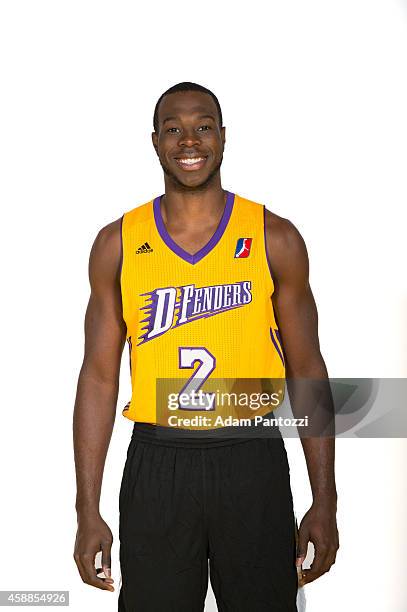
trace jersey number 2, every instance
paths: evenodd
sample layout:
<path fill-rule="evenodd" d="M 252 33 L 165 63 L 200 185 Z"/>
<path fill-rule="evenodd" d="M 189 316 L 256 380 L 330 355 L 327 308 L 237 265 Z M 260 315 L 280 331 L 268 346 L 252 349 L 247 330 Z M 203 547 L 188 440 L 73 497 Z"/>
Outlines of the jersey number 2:
<path fill-rule="evenodd" d="M 195 362 L 200 362 L 197 368 L 179 393 L 179 408 L 186 410 L 215 410 L 215 393 L 200 392 L 202 385 L 216 367 L 216 360 L 209 350 L 204 347 L 179 347 L 179 368 L 184 369 L 190 369 L 194 367 Z M 182 399 L 182 394 L 186 395 Z"/>

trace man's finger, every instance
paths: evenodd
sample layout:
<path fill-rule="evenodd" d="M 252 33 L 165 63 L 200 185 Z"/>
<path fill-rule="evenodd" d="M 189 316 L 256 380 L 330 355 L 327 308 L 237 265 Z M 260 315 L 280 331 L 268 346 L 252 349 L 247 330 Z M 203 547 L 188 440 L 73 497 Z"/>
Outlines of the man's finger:
<path fill-rule="evenodd" d="M 322 575 L 329 570 L 329 559 L 331 551 L 329 547 L 327 547 L 320 545 L 314 543 L 315 549 L 315 554 L 314 559 L 309 569 L 303 571 L 304 577 L 307 583 L 313 581 Z"/>
<path fill-rule="evenodd" d="M 300 527 L 298 533 L 298 537 L 296 559 L 296 566 L 300 566 L 303 562 L 306 557 L 307 553 L 309 537 L 308 531 L 304 528 Z"/>
<path fill-rule="evenodd" d="M 107 583 L 104 579 L 97 577 L 95 565 L 95 555 L 84 553 L 80 555 L 80 559 L 83 575 L 81 574 L 82 578 L 84 582 L 90 585 L 103 590 L 107 590 L 114 591 L 113 585 Z"/>
<path fill-rule="evenodd" d="M 306 571 L 309 571 L 307 570 L 300 570 L 296 573 L 298 573 L 298 585 L 299 587 L 303 587 L 306 583 L 307 582 L 306 577 Z"/>
<path fill-rule="evenodd" d="M 110 579 L 111 577 L 111 542 L 102 542 L 101 546 L 102 550 L 102 565 L 103 571 L 106 577 Z"/>
<path fill-rule="evenodd" d="M 96 573 L 98 578 L 100 578 L 106 582 L 112 584 L 114 581 L 114 579 L 110 577 L 111 578 L 106 577 L 104 570 L 100 567 L 101 568 L 96 568 Z M 103 574 L 103 576 L 99 576 L 99 574 Z"/>
<path fill-rule="evenodd" d="M 75 562 L 77 566 L 78 570 L 82 580 L 83 581 L 85 582 L 85 577 L 81 562 L 79 554 L 75 554 L 74 556 Z"/>

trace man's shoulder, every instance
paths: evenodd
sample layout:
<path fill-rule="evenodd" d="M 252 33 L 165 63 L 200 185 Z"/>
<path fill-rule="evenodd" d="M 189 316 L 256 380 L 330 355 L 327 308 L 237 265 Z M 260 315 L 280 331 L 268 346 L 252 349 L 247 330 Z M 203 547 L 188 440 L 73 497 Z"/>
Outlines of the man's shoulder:
<path fill-rule="evenodd" d="M 266 210 L 265 219 L 265 228 L 266 250 L 268 262 L 271 270 L 273 270 L 273 276 L 274 280 L 282 281 L 282 279 L 293 278 L 299 275 L 306 276 L 308 268 L 308 258 L 307 249 L 303 237 L 295 225 L 288 219 L 280 216 L 272 211 Z"/>
<path fill-rule="evenodd" d="M 99 283 L 104 284 L 117 279 L 120 268 L 121 260 L 121 228 L 122 218 L 119 218 L 101 228 L 98 233 L 92 246 L 89 263 L 89 268 L 91 283 Z"/>
<path fill-rule="evenodd" d="M 98 233 L 96 237 L 94 245 L 105 250 L 105 249 L 114 248 L 116 244 L 120 245 L 121 235 L 122 216 L 101 228 Z"/>
<path fill-rule="evenodd" d="M 298 248 L 304 241 L 299 231 L 292 221 L 273 212 L 266 208 L 265 215 L 265 231 L 268 244 L 274 245 L 274 248 L 284 249 L 291 252 L 294 249 Z"/>

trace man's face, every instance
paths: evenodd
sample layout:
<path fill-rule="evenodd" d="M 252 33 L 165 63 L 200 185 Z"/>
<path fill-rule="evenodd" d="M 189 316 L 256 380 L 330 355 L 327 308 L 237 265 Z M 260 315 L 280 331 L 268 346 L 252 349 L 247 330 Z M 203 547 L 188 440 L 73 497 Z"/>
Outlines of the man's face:
<path fill-rule="evenodd" d="M 165 174 L 171 178 L 177 185 L 186 188 L 197 188 L 209 183 L 219 170 L 222 160 L 225 141 L 225 129 L 219 125 L 219 116 L 215 102 L 210 95 L 202 92 L 175 92 L 164 97 L 160 104 L 158 112 L 158 133 L 153 132 L 152 137 L 154 146 Z"/>

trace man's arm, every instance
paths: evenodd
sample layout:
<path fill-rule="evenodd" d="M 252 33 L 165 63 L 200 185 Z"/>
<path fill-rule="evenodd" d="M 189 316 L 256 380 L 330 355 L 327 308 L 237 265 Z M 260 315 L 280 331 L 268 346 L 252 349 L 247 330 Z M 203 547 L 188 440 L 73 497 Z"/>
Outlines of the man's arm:
<path fill-rule="evenodd" d="M 339 540 L 336 522 L 336 510 L 337 496 L 334 471 L 335 442 L 333 417 L 334 413 L 327 371 L 319 346 L 317 309 L 309 283 L 309 266 L 306 246 L 299 232 L 291 222 L 266 210 L 266 238 L 268 258 L 275 284 L 275 291 L 272 298 L 281 337 L 286 363 L 287 386 L 294 416 L 304 416 L 304 412 L 311 413 L 319 434 L 328 425 L 330 436 L 301 437 L 312 491 L 313 503 L 301 522 L 299 529 L 297 565 L 301 565 L 307 553 L 308 542 L 312 541 L 315 547 L 315 556 L 310 570 L 303 570 L 302 584 L 313 581 L 328 570 L 335 561 Z M 318 405 L 310 406 L 310 399 L 316 398 L 315 387 L 320 391 Z M 304 383 L 304 379 L 309 379 L 310 383 Z"/>
<path fill-rule="evenodd" d="M 85 318 L 85 352 L 78 382 L 73 421 L 73 433 L 77 488 L 76 505 L 78 524 L 74 556 L 82 580 L 86 583 L 105 590 L 114 591 L 110 574 L 110 554 L 113 537 L 111 531 L 100 515 L 99 504 L 104 465 L 114 424 L 118 392 L 121 357 L 126 336 L 126 328 L 122 316 L 122 307 L 120 287 L 121 251 L 121 221 L 117 220 L 100 231 L 92 247 L 89 263 L 89 276 L 91 292 Z M 98 578 L 94 563 L 96 554 L 102 549 L 102 565 L 107 579 Z"/>

